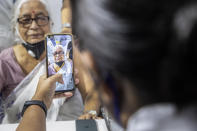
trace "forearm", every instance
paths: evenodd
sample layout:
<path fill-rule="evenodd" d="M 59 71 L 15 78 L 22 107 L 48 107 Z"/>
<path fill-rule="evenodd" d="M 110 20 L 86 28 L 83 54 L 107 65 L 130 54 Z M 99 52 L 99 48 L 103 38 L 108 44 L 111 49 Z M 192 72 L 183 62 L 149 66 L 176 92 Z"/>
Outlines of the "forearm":
<path fill-rule="evenodd" d="M 85 101 L 84 105 L 85 103 L 84 108 L 84 113 L 89 112 L 87 111 L 95 110 L 98 114 L 100 111 L 100 105 L 102 104 L 100 104 L 98 92 L 94 91 L 90 93 L 89 92 L 85 100 Z"/>
<path fill-rule="evenodd" d="M 86 74 L 86 72 L 84 72 L 85 69 L 83 64 L 82 61 L 81 55 L 79 50 L 74 43 L 73 47 L 73 51 L 74 59 L 73 58 L 74 65 L 74 69 L 75 67 L 78 71 L 77 76 L 78 77 L 80 82 L 79 81 L 78 88 L 82 96 L 83 100 L 84 103 L 85 100 L 88 92 L 87 91 L 87 83 L 84 78 L 84 74 Z"/>
<path fill-rule="evenodd" d="M 71 4 L 70 0 L 64 0 L 63 2 L 63 6 L 61 10 L 61 13 L 62 23 L 64 26 L 65 23 L 70 24 L 72 23 L 72 11 Z M 61 29 L 67 33 L 72 33 L 72 28 L 67 28 L 63 27 L 65 28 Z"/>
<path fill-rule="evenodd" d="M 24 115 L 17 129 L 17 131 L 46 131 L 46 122 L 45 113 L 42 108 L 37 105 L 30 105 L 32 106 L 28 107 L 24 114 Z"/>
<path fill-rule="evenodd" d="M 31 101 L 26 101 L 24 105 L 22 113 L 23 112 L 24 112 L 23 117 L 21 121 L 16 130 L 19 131 L 46 131 L 46 117 L 47 109 L 49 109 L 53 99 L 55 90 L 55 84 L 57 81 L 60 82 L 62 81 L 62 75 L 60 74 L 51 75 L 48 79 L 46 73 L 45 75 L 42 75 L 39 80 L 36 91 Z"/>
<path fill-rule="evenodd" d="M 100 118 L 98 116 L 100 113 L 100 103 L 99 99 L 98 94 L 95 90 L 94 92 L 89 92 L 87 96 L 86 97 L 84 105 L 84 111 L 83 115 L 82 115 L 77 119 L 96 119 Z M 95 113 L 96 110 L 96 115 Z"/>
<path fill-rule="evenodd" d="M 74 52 L 74 62 L 75 68 L 77 68 L 79 72 L 78 73 L 78 77 L 80 81 L 78 87 L 79 90 L 82 96 L 84 104 L 84 112 L 86 112 L 92 110 L 96 110 L 98 113 L 100 108 L 99 96 L 97 92 L 96 92 L 94 88 L 94 84 L 95 84 L 92 78 L 87 69 L 87 67 L 85 67 L 83 62 L 82 61 L 82 60 L 87 61 L 83 58 L 82 58 L 83 56 L 76 46 L 73 46 Z"/>

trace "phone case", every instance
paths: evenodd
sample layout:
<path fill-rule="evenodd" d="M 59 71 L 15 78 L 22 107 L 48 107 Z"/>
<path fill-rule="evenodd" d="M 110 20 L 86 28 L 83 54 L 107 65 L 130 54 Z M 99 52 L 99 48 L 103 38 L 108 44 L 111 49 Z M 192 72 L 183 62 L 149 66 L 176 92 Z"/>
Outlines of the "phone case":
<path fill-rule="evenodd" d="M 76 131 L 98 131 L 96 121 L 94 120 L 76 120 Z"/>
<path fill-rule="evenodd" d="M 57 73 L 62 74 L 62 76 L 64 83 L 62 83 L 56 82 L 56 88 L 55 92 L 58 93 L 60 93 L 74 90 L 74 86 L 73 67 L 73 55 L 72 50 L 73 38 L 72 34 L 47 34 L 45 37 L 46 61 L 47 77 L 49 77 Z"/>

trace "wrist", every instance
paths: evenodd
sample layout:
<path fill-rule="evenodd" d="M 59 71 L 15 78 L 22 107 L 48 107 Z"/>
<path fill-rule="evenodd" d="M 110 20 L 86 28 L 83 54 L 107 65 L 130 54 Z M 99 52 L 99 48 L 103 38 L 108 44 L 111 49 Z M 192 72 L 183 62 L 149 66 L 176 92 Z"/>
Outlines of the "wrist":
<path fill-rule="evenodd" d="M 34 95 L 31 100 L 36 100 L 41 101 L 46 105 L 47 109 L 49 108 L 47 103 L 45 99 L 43 99 L 45 98 L 40 95 Z"/>
<path fill-rule="evenodd" d="M 89 114 L 97 116 L 97 111 L 95 110 L 87 110 L 89 111 L 84 111 L 84 114 Z"/>
<path fill-rule="evenodd" d="M 43 98 L 39 95 L 34 95 L 31 100 L 39 100 L 44 102 Z M 45 102 L 45 104 L 46 104 L 46 103 Z"/>
<path fill-rule="evenodd" d="M 72 28 L 62 28 L 62 33 L 68 33 L 72 34 Z"/>
<path fill-rule="evenodd" d="M 24 104 L 21 115 L 23 116 L 26 110 L 31 107 L 31 108 L 35 108 L 36 110 L 39 109 L 40 110 L 41 108 L 44 112 L 46 117 L 47 115 L 47 108 L 43 101 L 37 100 L 33 100 L 29 101 L 26 101 Z"/>
<path fill-rule="evenodd" d="M 70 22 L 66 22 L 62 24 L 62 28 L 72 28 L 71 23 Z"/>

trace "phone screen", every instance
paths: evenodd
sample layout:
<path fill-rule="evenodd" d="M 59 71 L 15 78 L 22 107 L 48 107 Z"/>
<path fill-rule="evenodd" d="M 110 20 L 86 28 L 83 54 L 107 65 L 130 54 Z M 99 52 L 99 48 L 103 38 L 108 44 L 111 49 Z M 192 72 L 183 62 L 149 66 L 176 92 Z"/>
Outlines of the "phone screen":
<path fill-rule="evenodd" d="M 46 39 L 46 50 L 47 54 L 46 55 L 47 73 L 48 77 L 49 77 L 57 73 L 62 74 L 63 79 L 64 83 L 63 84 L 58 82 L 56 82 L 56 93 L 59 92 L 63 92 L 70 91 L 74 89 L 73 70 L 73 61 L 72 35 L 70 34 L 50 34 L 52 35 L 47 35 L 45 41 Z"/>
<path fill-rule="evenodd" d="M 98 131 L 97 126 L 97 124 L 95 120 L 90 120 L 92 119 L 88 120 L 76 120 L 76 131 Z"/>

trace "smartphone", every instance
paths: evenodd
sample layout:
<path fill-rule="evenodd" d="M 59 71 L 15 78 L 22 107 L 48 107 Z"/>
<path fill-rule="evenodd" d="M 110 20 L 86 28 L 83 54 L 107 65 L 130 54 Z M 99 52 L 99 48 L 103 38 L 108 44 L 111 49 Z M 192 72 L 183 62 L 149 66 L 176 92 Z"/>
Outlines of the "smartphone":
<path fill-rule="evenodd" d="M 91 119 L 89 120 L 76 120 L 76 131 L 98 131 L 96 121 Z"/>
<path fill-rule="evenodd" d="M 73 91 L 75 86 L 74 86 L 73 67 L 73 38 L 72 34 L 49 34 L 45 36 L 46 55 L 46 61 L 47 77 L 49 77 L 57 73 L 62 74 L 63 80 L 64 83 L 62 83 L 56 82 L 56 88 L 55 90 L 56 94 L 71 91 Z"/>

